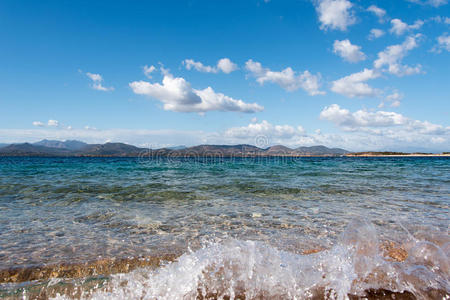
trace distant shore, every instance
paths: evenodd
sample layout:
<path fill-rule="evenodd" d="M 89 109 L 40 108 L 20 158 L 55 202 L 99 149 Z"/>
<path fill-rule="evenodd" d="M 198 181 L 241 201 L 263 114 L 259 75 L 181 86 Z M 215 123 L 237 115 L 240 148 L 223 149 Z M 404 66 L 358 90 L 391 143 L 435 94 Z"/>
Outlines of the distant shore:
<path fill-rule="evenodd" d="M 384 152 L 358 152 L 356 153 L 349 153 L 344 155 L 347 157 L 450 157 L 450 153 L 445 152 L 436 154 L 437 153 L 406 153 Z"/>
<path fill-rule="evenodd" d="M 220 158 L 255 158 L 278 157 L 290 158 L 305 157 L 443 157 L 450 156 L 450 152 L 432 153 L 413 152 L 413 153 L 387 151 L 373 151 L 353 152 L 339 148 L 330 148 L 320 145 L 305 147 L 290 148 L 282 145 L 276 145 L 268 147 L 260 147 L 246 144 L 230 145 L 213 145 L 207 144 L 189 147 L 182 146 L 156 149 L 142 148 L 123 143 L 88 144 L 80 141 L 72 140 L 67 141 L 47 140 L 43 140 L 39 142 L 33 143 L 10 144 L 0 147 L 0 156 L 43 157 L 129 157 L 152 158 L 160 158 L 167 157 L 172 159 L 179 158 L 211 158 L 215 159 Z"/>

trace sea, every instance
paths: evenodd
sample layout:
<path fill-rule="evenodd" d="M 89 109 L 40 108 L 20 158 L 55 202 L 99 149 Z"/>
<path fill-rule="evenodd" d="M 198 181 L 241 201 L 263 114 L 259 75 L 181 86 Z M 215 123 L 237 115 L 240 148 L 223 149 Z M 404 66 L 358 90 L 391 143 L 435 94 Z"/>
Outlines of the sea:
<path fill-rule="evenodd" d="M 106 158 L 82 157 L 76 158 L 0 157 L 0 298 L 11 299 L 450 299 L 450 214 L 450 158 L 446 157 L 210 157 L 174 158 L 168 157 Z"/>

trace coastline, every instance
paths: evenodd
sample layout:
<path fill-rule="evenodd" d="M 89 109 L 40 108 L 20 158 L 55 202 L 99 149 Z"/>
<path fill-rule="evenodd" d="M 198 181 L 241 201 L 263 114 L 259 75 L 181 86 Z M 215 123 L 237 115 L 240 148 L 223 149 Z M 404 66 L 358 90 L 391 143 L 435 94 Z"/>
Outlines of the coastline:
<path fill-rule="evenodd" d="M 31 154 L 11 154 L 3 155 L 0 152 L 0 157 L 38 157 L 47 158 L 140 158 L 144 159 L 151 158 L 168 158 L 172 159 L 195 158 L 273 158 L 303 158 L 301 157 L 320 158 L 365 157 L 450 157 L 450 153 L 428 154 L 420 154 L 416 153 L 406 154 L 376 154 L 366 153 L 362 154 L 356 153 L 351 153 L 343 155 L 319 155 L 315 154 L 307 155 L 277 154 L 272 155 L 252 153 L 246 154 L 231 154 L 216 153 L 200 154 L 196 155 L 192 154 L 182 155 L 174 155 L 170 153 L 166 154 L 159 154 L 155 155 L 149 154 L 144 155 L 140 154 L 126 154 L 122 155 L 118 154 L 110 155 L 63 155 Z"/>
<path fill-rule="evenodd" d="M 412 153 L 410 154 L 391 154 L 393 155 L 387 154 L 349 154 L 343 155 L 346 157 L 450 157 L 450 154 L 442 154 L 444 153 L 438 154 L 418 154 Z"/>

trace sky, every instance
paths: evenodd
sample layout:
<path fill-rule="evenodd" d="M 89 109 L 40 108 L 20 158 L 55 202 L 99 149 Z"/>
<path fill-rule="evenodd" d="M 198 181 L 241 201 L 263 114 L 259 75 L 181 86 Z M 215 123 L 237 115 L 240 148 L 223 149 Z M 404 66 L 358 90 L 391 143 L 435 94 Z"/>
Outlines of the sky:
<path fill-rule="evenodd" d="M 448 0 L 328 0 L 132 1 L 30 1 L 2 0 L 0 4 L 0 143 L 35 142 L 44 138 L 61 140 L 76 139 L 91 143 L 121 142 L 154 148 L 182 145 L 247 143 L 261 147 L 280 144 L 292 147 L 318 145 L 343 148 L 353 151 L 376 150 L 411 151 L 450 151 L 450 5 Z"/>

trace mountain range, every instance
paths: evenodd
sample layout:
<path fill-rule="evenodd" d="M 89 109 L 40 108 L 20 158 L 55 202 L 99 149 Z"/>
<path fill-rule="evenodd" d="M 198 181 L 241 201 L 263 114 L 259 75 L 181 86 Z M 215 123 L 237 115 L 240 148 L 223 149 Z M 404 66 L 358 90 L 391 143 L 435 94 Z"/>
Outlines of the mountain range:
<path fill-rule="evenodd" d="M 34 143 L 6 144 L 0 144 L 0 156 L 70 156 L 79 157 L 83 156 L 116 157 L 160 156 L 183 157 L 208 156 L 222 157 L 267 156 L 337 156 L 344 155 L 351 152 L 338 148 L 328 148 L 324 146 L 300 147 L 292 149 L 281 145 L 277 145 L 266 148 L 261 148 L 251 145 L 242 144 L 240 145 L 201 145 L 190 147 L 181 146 L 168 148 L 154 149 L 142 148 L 122 143 L 88 144 L 80 141 L 72 140 L 63 141 L 51 140 L 44 140 Z"/>

